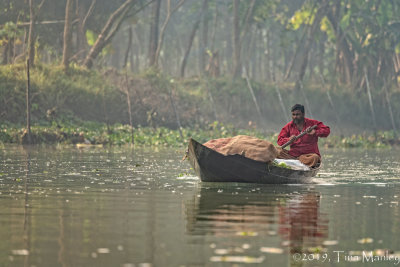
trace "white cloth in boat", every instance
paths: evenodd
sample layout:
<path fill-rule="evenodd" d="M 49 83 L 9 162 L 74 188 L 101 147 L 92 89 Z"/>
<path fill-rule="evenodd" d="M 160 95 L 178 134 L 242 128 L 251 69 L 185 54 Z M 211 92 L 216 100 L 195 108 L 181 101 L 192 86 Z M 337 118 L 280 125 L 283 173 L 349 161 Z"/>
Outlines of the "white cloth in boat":
<path fill-rule="evenodd" d="M 278 164 L 285 163 L 290 169 L 297 170 L 301 170 L 306 171 L 310 170 L 310 167 L 304 164 L 298 160 L 296 159 L 274 159 L 274 163 Z"/>

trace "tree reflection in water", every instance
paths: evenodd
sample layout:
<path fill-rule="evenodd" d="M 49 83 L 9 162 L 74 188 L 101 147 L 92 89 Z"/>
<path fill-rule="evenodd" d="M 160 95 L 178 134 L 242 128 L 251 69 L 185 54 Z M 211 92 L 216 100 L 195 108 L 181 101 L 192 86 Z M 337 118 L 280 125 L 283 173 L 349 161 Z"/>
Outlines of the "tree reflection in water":
<path fill-rule="evenodd" d="M 252 185 L 246 185 L 242 187 L 233 186 L 229 189 L 226 185 L 223 189 L 212 186 L 208 187 L 203 184 L 191 201 L 187 202 L 186 209 L 187 226 L 186 230 L 189 235 L 202 236 L 214 236 L 214 242 L 218 243 L 218 239 L 225 244 L 238 245 L 235 243 L 245 240 L 253 249 L 252 254 L 266 255 L 260 251 L 262 246 L 269 247 L 281 247 L 285 250 L 286 246 L 288 254 L 305 252 L 309 253 L 311 247 L 320 247 L 328 232 L 328 221 L 325 214 L 320 212 L 320 194 L 315 189 L 307 188 L 300 188 L 304 191 L 296 192 L 299 187 L 281 186 L 271 186 L 256 188 Z"/>

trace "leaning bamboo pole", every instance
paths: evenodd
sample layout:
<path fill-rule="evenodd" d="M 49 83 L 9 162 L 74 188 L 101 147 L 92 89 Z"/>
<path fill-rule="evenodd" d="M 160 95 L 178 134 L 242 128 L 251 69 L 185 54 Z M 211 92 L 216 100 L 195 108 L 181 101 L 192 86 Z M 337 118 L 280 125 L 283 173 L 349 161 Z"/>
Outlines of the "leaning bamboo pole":
<path fill-rule="evenodd" d="M 340 134 L 342 132 L 341 130 L 340 121 L 339 117 L 336 111 L 332 98 L 330 93 L 330 89 L 326 90 L 328 101 L 335 116 L 336 122 L 336 126 L 339 130 Z M 322 80 L 323 87 L 325 87 L 325 81 L 324 77 L 320 74 L 321 82 Z"/>
<path fill-rule="evenodd" d="M 180 118 L 178 113 L 177 110 L 173 97 L 172 92 L 172 90 L 170 86 L 168 86 L 169 96 L 171 104 L 173 108 L 174 113 L 176 118 L 177 124 L 181 139 L 184 140 L 183 134 L 182 131 L 182 127 L 180 122 Z"/>
<path fill-rule="evenodd" d="M 247 86 L 250 92 L 254 103 L 260 120 L 260 122 L 263 122 L 263 119 L 260 108 L 259 106 L 255 95 L 248 76 L 247 69 L 245 68 L 244 74 L 245 72 L 245 77 L 247 84 Z"/>
<path fill-rule="evenodd" d="M 26 106 L 27 124 L 27 132 L 28 144 L 30 144 L 32 143 L 31 132 L 31 110 L 30 91 L 30 62 L 28 58 L 27 63 L 27 79 L 26 98 Z"/>
<path fill-rule="evenodd" d="M 384 83 L 383 87 L 385 94 L 386 101 L 388 106 L 388 109 L 391 121 L 393 131 L 394 131 L 395 136 L 397 135 L 397 131 L 396 128 L 391 104 L 389 94 L 387 87 L 386 81 L 384 78 Z"/>
<path fill-rule="evenodd" d="M 128 78 L 127 71 L 126 69 L 125 78 L 125 90 L 127 101 L 128 108 L 129 120 L 131 131 L 131 144 L 134 145 L 134 130 L 132 116 L 131 100 L 130 95 L 129 86 L 128 82 L 129 84 Z"/>
<path fill-rule="evenodd" d="M 369 102 L 371 113 L 372 114 L 373 126 L 374 133 L 376 136 L 377 132 L 377 128 L 375 112 L 374 110 L 372 98 L 370 89 L 369 82 L 366 70 L 364 68 L 364 72 L 366 83 L 367 91 Z"/>
<path fill-rule="evenodd" d="M 287 121 L 289 118 L 289 116 L 284 105 L 282 97 L 280 91 L 279 87 L 275 84 L 275 86 L 274 86 L 276 91 L 278 95 L 278 97 L 282 111 L 282 112 L 284 116 L 284 121 Z"/>
<path fill-rule="evenodd" d="M 209 98 L 210 101 L 212 106 L 214 118 L 215 121 L 218 121 L 217 113 L 216 108 L 216 106 L 211 92 L 208 79 L 206 79 L 206 87 Z"/>
<path fill-rule="evenodd" d="M 302 81 L 299 81 L 299 86 L 300 84 L 299 88 L 305 100 L 305 103 L 307 107 L 307 112 L 308 112 L 310 117 L 313 118 L 314 118 L 313 113 L 312 115 L 311 107 L 308 101 L 308 99 L 303 88 L 303 84 Z"/>

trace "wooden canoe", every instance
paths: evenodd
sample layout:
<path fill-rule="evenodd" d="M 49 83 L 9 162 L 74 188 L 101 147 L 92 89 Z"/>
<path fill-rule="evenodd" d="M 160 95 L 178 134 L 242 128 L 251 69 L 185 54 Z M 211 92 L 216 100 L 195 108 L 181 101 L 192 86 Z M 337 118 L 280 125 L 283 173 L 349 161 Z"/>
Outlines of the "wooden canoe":
<path fill-rule="evenodd" d="M 319 171 L 320 167 L 306 171 L 283 168 L 275 166 L 275 165 L 253 160 L 240 155 L 224 155 L 213 150 L 201 144 L 193 139 L 190 139 L 188 146 L 188 155 L 189 161 L 194 170 L 203 182 L 240 182 L 249 183 L 272 184 L 287 184 L 310 183 L 312 179 L 317 173 Z"/>

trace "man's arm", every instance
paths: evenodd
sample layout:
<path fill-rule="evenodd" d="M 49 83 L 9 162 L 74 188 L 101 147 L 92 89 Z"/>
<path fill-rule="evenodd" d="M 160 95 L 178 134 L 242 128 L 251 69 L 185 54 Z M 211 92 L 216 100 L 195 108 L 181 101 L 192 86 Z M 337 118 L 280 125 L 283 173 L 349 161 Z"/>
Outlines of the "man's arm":
<path fill-rule="evenodd" d="M 330 132 L 330 128 L 322 123 L 323 122 L 318 122 L 317 127 L 315 130 L 315 132 L 316 136 L 321 137 L 325 137 L 329 136 Z"/>
<path fill-rule="evenodd" d="M 281 146 L 286 143 L 290 140 L 290 135 L 289 130 L 287 126 L 283 127 L 278 137 L 277 144 Z"/>

